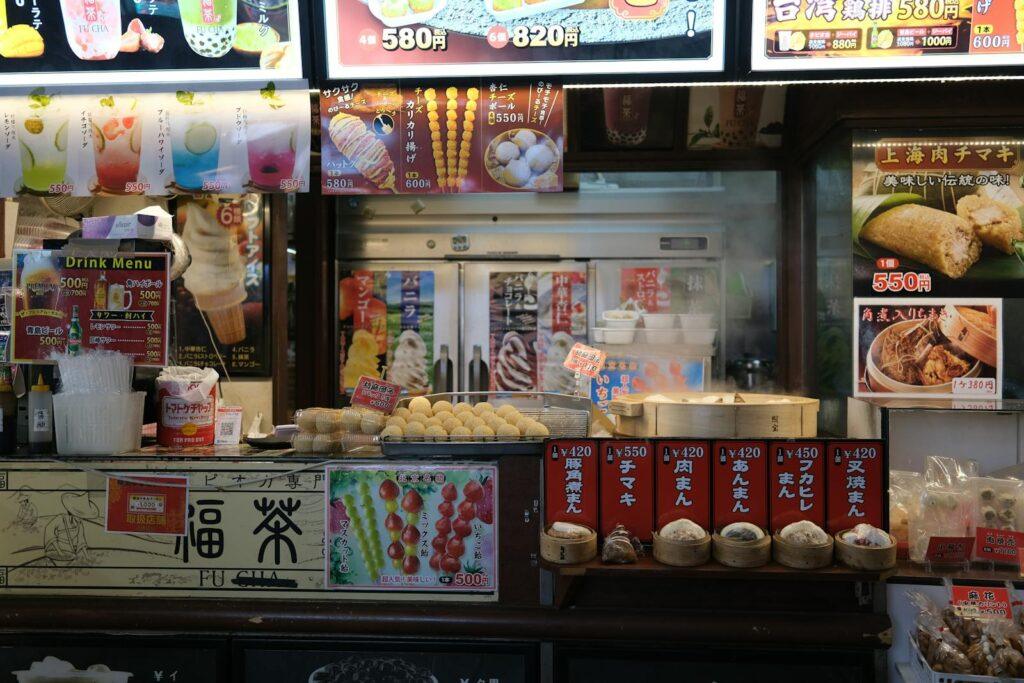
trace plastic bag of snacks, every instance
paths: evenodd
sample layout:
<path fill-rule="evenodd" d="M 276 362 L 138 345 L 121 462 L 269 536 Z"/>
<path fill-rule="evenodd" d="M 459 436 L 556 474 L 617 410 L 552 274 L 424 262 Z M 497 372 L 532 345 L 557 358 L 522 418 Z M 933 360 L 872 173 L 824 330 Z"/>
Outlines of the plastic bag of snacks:
<path fill-rule="evenodd" d="M 890 498 L 890 532 L 897 541 L 898 556 L 905 559 L 908 555 L 910 519 L 918 515 L 920 510 L 921 497 L 924 489 L 924 478 L 920 473 L 894 470 L 890 472 L 889 494 Z"/>
<path fill-rule="evenodd" d="M 976 463 L 949 458 L 932 456 L 928 458 L 925 475 L 925 484 L 919 499 L 920 503 L 916 514 L 911 516 L 909 522 L 909 555 L 912 562 L 925 563 L 929 542 L 933 536 L 950 537 L 973 536 L 974 527 L 969 482 L 969 477 L 977 473 Z"/>
<path fill-rule="evenodd" d="M 353 435 L 373 436 L 379 434 L 384 425 L 385 417 L 382 413 L 359 408 L 348 407 L 343 409 L 313 408 L 297 411 L 295 421 L 299 430 L 292 440 L 292 446 L 298 454 L 333 454 L 345 452 L 348 443 L 354 440 Z"/>

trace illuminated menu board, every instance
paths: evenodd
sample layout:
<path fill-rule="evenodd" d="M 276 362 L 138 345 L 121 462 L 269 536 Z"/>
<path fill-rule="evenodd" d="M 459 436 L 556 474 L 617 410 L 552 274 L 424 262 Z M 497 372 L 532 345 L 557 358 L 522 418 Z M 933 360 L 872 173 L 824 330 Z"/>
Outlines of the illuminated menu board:
<path fill-rule="evenodd" d="M 74 84 L 118 84 L 123 83 L 256 81 L 302 79 L 302 46 L 300 42 L 300 0 L 53 0 L 0 0 L 0 86 L 38 86 Z"/>
<path fill-rule="evenodd" d="M 721 0 L 323 0 L 328 69 L 330 79 L 510 76 L 548 77 L 563 75 L 703 72 L 723 71 L 726 3 Z"/>
<path fill-rule="evenodd" d="M 1024 3 L 1002 0 L 753 0 L 751 66 L 754 71 L 839 70 L 983 66 L 1024 64 Z"/>

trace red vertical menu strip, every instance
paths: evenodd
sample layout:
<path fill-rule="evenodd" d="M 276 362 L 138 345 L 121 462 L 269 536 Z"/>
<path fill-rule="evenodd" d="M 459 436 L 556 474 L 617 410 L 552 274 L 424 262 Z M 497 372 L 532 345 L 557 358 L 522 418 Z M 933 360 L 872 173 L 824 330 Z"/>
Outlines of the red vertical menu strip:
<path fill-rule="evenodd" d="M 808 520 L 823 527 L 825 522 L 825 450 L 822 442 L 796 442 L 780 441 L 770 443 L 769 456 L 770 531 L 774 532 L 795 521 Z"/>
<path fill-rule="evenodd" d="M 552 440 L 547 443 L 545 462 L 545 521 L 547 527 L 557 521 L 576 523 L 596 530 L 598 526 L 598 448 L 595 440 Z"/>
<path fill-rule="evenodd" d="M 710 529 L 711 515 L 711 452 L 710 443 L 705 441 L 674 441 L 659 441 L 655 443 L 655 474 L 656 496 L 655 520 L 657 530 L 668 523 L 685 517 L 705 529 Z"/>
<path fill-rule="evenodd" d="M 600 527 L 602 536 L 606 536 L 619 524 L 624 525 L 629 532 L 644 541 L 651 541 L 652 535 L 654 500 L 654 475 L 652 446 L 650 442 L 642 440 L 605 440 L 600 442 Z"/>
<path fill-rule="evenodd" d="M 713 523 L 715 531 L 734 522 L 745 521 L 764 528 L 768 523 L 767 482 L 768 469 L 766 443 L 759 441 L 715 441 L 713 448 L 714 457 L 713 476 Z"/>
<path fill-rule="evenodd" d="M 881 529 L 886 529 L 886 514 L 885 495 L 887 488 L 884 442 L 878 441 L 838 441 L 828 443 L 827 450 L 828 471 L 827 520 L 829 533 L 835 533 L 865 522 Z"/>

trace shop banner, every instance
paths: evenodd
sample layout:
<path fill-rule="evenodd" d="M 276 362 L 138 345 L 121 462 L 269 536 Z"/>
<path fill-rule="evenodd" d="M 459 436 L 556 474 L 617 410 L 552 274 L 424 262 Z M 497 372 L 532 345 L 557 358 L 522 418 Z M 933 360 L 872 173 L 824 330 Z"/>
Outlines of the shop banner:
<path fill-rule="evenodd" d="M 953 137 L 915 134 L 900 136 L 866 131 L 855 136 L 853 150 L 852 230 L 855 296 L 1000 296 L 1024 283 L 1024 203 L 1022 145 L 1018 135 L 960 135 Z"/>
<path fill-rule="evenodd" d="M 34 84 L 91 84 L 211 81 L 243 81 L 302 78 L 302 45 L 300 41 L 300 0 L 133 0 L 62 0 L 58 3 L 39 0 L 3 0 L 0 4 L 0 86 L 14 86 Z"/>
<path fill-rule="evenodd" d="M 107 479 L 105 529 L 111 533 L 139 533 L 184 536 L 187 525 L 188 477 L 157 475 L 122 475 L 125 479 L 113 477 Z"/>
<path fill-rule="evenodd" d="M 32 363 L 50 361 L 51 354 L 76 353 L 84 348 L 112 350 L 132 357 L 136 365 L 163 366 L 168 363 L 169 297 L 169 255 L 164 253 L 114 253 L 106 255 L 77 255 L 67 251 L 35 250 L 16 250 L 14 257 L 15 290 L 12 359 L 16 362 Z"/>
<path fill-rule="evenodd" d="M 654 512 L 654 457 L 651 442 L 639 440 L 601 440 L 600 445 L 601 460 L 600 471 L 600 536 L 605 537 L 621 524 L 634 536 L 646 543 L 652 540 L 652 524 Z"/>
<path fill-rule="evenodd" d="M 324 591 L 323 551 L 324 521 L 324 469 L 298 471 L 298 463 L 234 462 L 199 458 L 188 461 L 130 460 L 89 462 L 90 467 L 108 474 L 133 479 L 161 473 L 189 478 L 190 494 L 187 511 L 188 530 L 184 536 L 141 534 L 110 534 L 104 531 L 103 512 L 107 507 L 103 476 L 68 463 L 17 461 L 0 463 L 0 525 L 7 530 L 0 537 L 0 594 L 86 594 L 112 596 L 212 597 L 253 599 L 294 596 L 332 600 L 335 594 Z"/>
<path fill-rule="evenodd" d="M 573 394 L 578 386 L 575 373 L 566 368 L 564 363 L 573 347 L 580 342 L 586 342 L 586 310 L 587 294 L 586 273 L 578 270 L 548 271 L 494 271 L 489 274 L 489 342 L 490 390 L 495 391 L 538 391 Z"/>
<path fill-rule="evenodd" d="M 385 0 L 323 0 L 329 77 L 335 79 L 479 76 L 483 73 L 499 76 L 537 76 L 541 75 L 715 72 L 724 69 L 726 4 L 720 0 L 690 0 L 681 3 L 664 0 Z"/>
<path fill-rule="evenodd" d="M 265 218 L 266 208 L 262 194 L 250 193 L 240 197 L 197 200 L 181 199 L 178 203 L 178 225 L 189 248 L 192 262 L 183 279 L 183 284 L 174 290 L 176 363 L 187 366 L 213 368 L 232 376 L 269 376 L 269 266 L 267 262 L 268 234 Z"/>
<path fill-rule="evenodd" d="M 1016 65 L 1024 63 L 1024 9 L 1017 2 L 981 0 L 889 0 L 882 2 L 866 2 L 859 0 L 753 0 L 751 63 L 753 70 L 802 71 L 814 70 L 917 69 L 930 67 Z"/>
<path fill-rule="evenodd" d="M 561 85 L 550 81 L 510 82 L 491 80 L 458 84 L 450 81 L 381 84 L 371 87 L 353 82 L 321 90 L 321 147 L 322 189 L 325 194 L 423 194 L 485 192 L 558 192 L 563 186 L 563 94 Z"/>
<path fill-rule="evenodd" d="M 825 446 L 819 442 L 772 442 L 769 446 L 769 484 L 771 531 L 776 532 L 793 522 L 808 520 L 823 528 L 825 524 Z"/>
<path fill-rule="evenodd" d="M 858 524 L 864 523 L 883 529 L 887 529 L 887 509 L 883 502 L 888 488 L 887 476 L 888 468 L 885 456 L 885 446 L 883 442 L 863 441 L 843 441 L 827 443 L 827 464 L 828 509 L 827 530 L 831 535 L 851 529 Z"/>
<path fill-rule="evenodd" d="M 656 487 L 655 528 L 659 529 L 673 521 L 685 518 L 699 525 L 706 530 L 711 528 L 711 444 L 705 441 L 690 441 L 672 440 L 655 442 L 655 477 Z"/>
<path fill-rule="evenodd" d="M 468 593 L 496 596 L 498 551 L 497 467 L 485 465 L 448 463 L 436 465 L 392 463 L 376 465 L 332 465 L 327 468 L 326 503 L 326 588 L 346 590 L 396 592 Z"/>
<path fill-rule="evenodd" d="M 579 524 L 594 530 L 598 530 L 598 482 L 599 478 L 598 445 L 594 440 L 571 440 L 560 439 L 547 441 L 544 476 L 545 484 L 545 528 L 558 521 Z"/>
<path fill-rule="evenodd" d="M 1002 397 L 1003 357 L 1002 299 L 937 299 L 929 298 L 867 299 L 856 298 L 854 302 L 854 395 L 859 397 L 914 398 L 998 399 Z"/>
<path fill-rule="evenodd" d="M 715 441 L 713 447 L 714 456 L 713 477 L 713 528 L 717 531 L 734 522 L 748 522 L 767 529 L 768 520 L 767 481 L 768 477 L 767 444 L 761 441 Z"/>
<path fill-rule="evenodd" d="M 284 90 L 269 82 L 262 90 L 242 92 L 187 92 L 115 94 L 62 94 L 39 88 L 28 95 L 0 97 L 0 108 L 6 113 L 0 119 L 0 196 L 12 197 L 20 193 L 82 196 L 103 195 L 152 195 L 206 193 L 239 194 L 248 190 L 263 192 L 308 192 L 311 133 L 308 92 L 304 89 Z"/>

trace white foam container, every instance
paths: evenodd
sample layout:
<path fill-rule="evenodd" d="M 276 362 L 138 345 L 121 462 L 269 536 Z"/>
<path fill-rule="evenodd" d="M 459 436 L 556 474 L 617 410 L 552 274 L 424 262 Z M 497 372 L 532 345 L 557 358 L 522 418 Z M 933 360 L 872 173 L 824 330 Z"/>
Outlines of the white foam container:
<path fill-rule="evenodd" d="M 713 326 L 714 320 L 714 314 L 703 314 L 679 314 L 680 326 L 684 329 L 693 329 L 704 330 L 709 329 Z"/>
<path fill-rule="evenodd" d="M 643 316 L 644 326 L 648 329 L 671 329 L 675 327 L 678 314 L 657 314 L 645 313 Z"/>
<path fill-rule="evenodd" d="M 604 343 L 621 345 L 628 344 L 632 344 L 636 333 L 636 329 L 613 329 L 609 328 L 604 330 Z"/>
<path fill-rule="evenodd" d="M 113 455 L 140 450 L 146 392 L 133 392 L 117 394 L 57 394 L 53 396 L 54 412 L 54 424 L 57 452 L 62 455 Z"/>
<path fill-rule="evenodd" d="M 671 345 L 679 343 L 680 330 L 674 329 L 648 329 L 642 330 L 643 337 L 643 341 L 648 344 L 655 345 Z"/>
<path fill-rule="evenodd" d="M 717 329 L 712 328 L 708 329 L 684 329 L 680 330 L 683 343 L 687 345 L 700 345 L 704 346 L 713 345 L 716 339 Z"/>
<path fill-rule="evenodd" d="M 624 329 L 635 329 L 639 320 L 639 314 L 632 311 L 606 311 L 602 313 L 602 318 L 607 328 Z M 630 317 L 616 317 L 624 313 L 628 313 Z"/>

